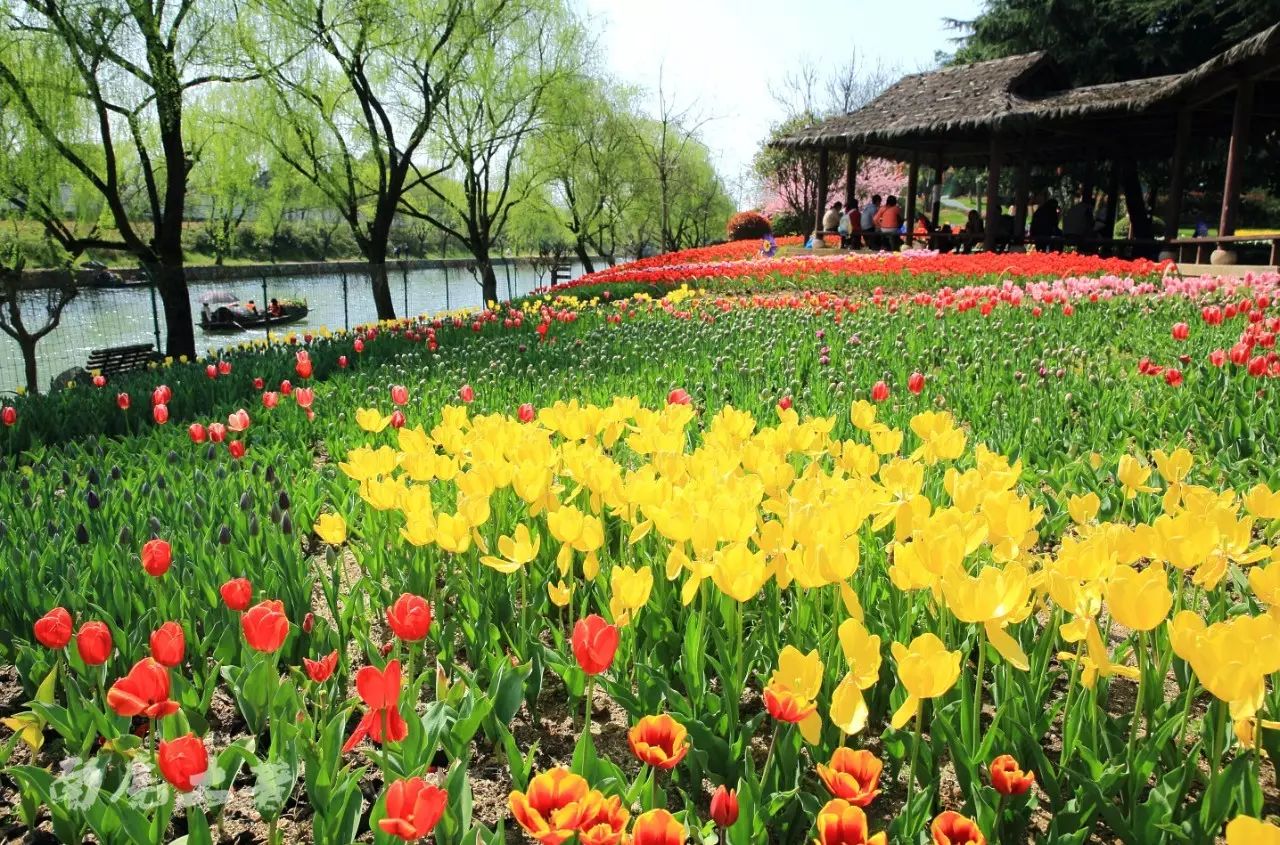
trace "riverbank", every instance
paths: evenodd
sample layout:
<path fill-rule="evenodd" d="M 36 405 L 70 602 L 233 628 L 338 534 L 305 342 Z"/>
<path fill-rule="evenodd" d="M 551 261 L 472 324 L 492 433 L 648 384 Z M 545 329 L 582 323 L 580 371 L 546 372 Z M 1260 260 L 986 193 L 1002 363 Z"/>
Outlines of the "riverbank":
<path fill-rule="evenodd" d="M 297 278 L 329 276 L 367 277 L 371 266 L 367 261 L 326 261 L 322 262 L 284 262 L 271 264 L 217 265 L 198 265 L 185 268 L 188 284 L 198 284 L 288 277 Z M 441 270 L 464 272 L 475 265 L 475 259 L 468 257 L 457 258 L 389 260 L 386 265 L 389 274 L 427 270 Z M 19 288 L 26 290 L 57 286 L 63 281 L 65 271 L 57 269 L 37 269 L 23 272 Z M 529 267 L 544 267 L 543 273 L 549 283 L 552 269 L 547 259 L 535 256 L 520 256 L 493 259 L 496 266 Z M 92 270 L 76 270 L 76 284 L 82 287 L 96 287 L 92 283 L 98 271 Z M 130 281 L 137 279 L 140 270 L 112 269 L 125 280 Z"/>

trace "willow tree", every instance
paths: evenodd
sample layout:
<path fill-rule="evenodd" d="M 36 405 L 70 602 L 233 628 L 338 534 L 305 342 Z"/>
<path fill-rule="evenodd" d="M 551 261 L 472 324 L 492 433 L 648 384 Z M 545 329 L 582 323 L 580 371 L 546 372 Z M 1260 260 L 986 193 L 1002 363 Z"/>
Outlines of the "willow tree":
<path fill-rule="evenodd" d="M 455 222 L 432 212 L 407 194 L 400 205 L 406 214 L 426 221 L 464 245 L 474 258 L 485 303 L 497 301 L 498 292 L 493 253 L 515 208 L 535 197 L 550 176 L 528 153 L 532 141 L 547 128 L 554 88 L 574 78 L 582 66 L 585 36 L 562 0 L 522 0 L 518 14 L 476 39 L 464 59 L 449 98 L 442 103 L 436 130 L 438 152 L 449 165 L 449 176 L 461 186 L 460 194 L 426 179 L 422 187 L 449 211 Z"/>
<path fill-rule="evenodd" d="M 243 40 L 265 83 L 264 107 L 252 122 L 274 148 L 279 158 L 317 188 L 343 219 L 369 266 L 373 298 L 379 319 L 396 317 L 386 264 L 392 225 L 405 194 L 441 173 L 443 166 L 426 162 L 424 145 L 473 47 L 520 16 L 518 0 L 255 0 L 251 14 L 241 16 Z"/>
<path fill-rule="evenodd" d="M 229 11 L 209 0 L 0 0 L 0 83 L 9 105 L 29 127 L 28 143 L 46 146 L 99 196 L 114 231 L 84 235 L 56 223 L 61 209 L 26 206 L 73 255 L 88 247 L 126 251 L 147 270 L 161 294 L 168 329 L 167 348 L 170 355 L 195 355 L 195 344 L 181 238 L 190 165 L 183 120 L 185 102 L 194 88 L 216 81 L 235 81 L 215 54 L 220 23 Z M 65 125 L 69 114 L 84 116 L 73 128 Z"/>

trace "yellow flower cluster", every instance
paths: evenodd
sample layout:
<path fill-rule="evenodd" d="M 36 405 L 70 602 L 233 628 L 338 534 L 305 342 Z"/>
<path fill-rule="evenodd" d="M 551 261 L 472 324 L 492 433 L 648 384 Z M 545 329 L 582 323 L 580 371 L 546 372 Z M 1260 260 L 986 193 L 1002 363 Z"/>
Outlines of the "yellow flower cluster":
<path fill-rule="evenodd" d="M 881 639 L 868 633 L 854 582 L 865 549 L 887 552 L 889 582 L 976 630 L 1010 665 L 1026 671 L 1029 663 L 1015 632 L 1038 608 L 1058 609 L 1060 637 L 1077 648 L 1061 653 L 1090 688 L 1100 676 L 1138 677 L 1138 667 L 1114 662 L 1102 632 L 1147 632 L 1167 623 L 1176 653 L 1190 664 L 1203 685 L 1244 721 L 1258 713 L 1266 676 L 1280 669 L 1280 562 L 1252 568 L 1246 579 L 1257 602 L 1273 610 L 1206 625 L 1190 598 L 1219 588 L 1231 567 L 1248 568 L 1272 556 L 1269 547 L 1254 544 L 1255 523 L 1280 517 L 1280 496 L 1262 485 L 1242 495 L 1191 484 L 1192 455 L 1184 449 L 1153 454 L 1159 489 L 1150 466 L 1126 455 L 1114 472 L 1124 512 L 1160 493 L 1158 512 L 1149 523 L 1098 522 L 1102 501 L 1096 492 L 1030 495 L 1022 488 L 1023 466 L 978 444 L 970 452 L 966 435 L 947 412 L 927 411 L 910 420 L 909 433 L 878 421 L 877 407 L 861 400 L 850 409 L 853 437 L 835 437 L 836 417 L 800 419 L 793 409 L 779 409 L 777 424 L 761 428 L 749 413 L 725 406 L 707 420 L 697 439 L 689 430 L 698 413 L 689 404 L 647 409 L 635 398 L 619 397 L 606 407 L 563 401 L 542 409 L 531 424 L 503 415 L 470 416 L 464 406 L 447 406 L 434 429 L 400 428 L 396 446 L 357 447 L 340 466 L 372 509 L 400 513 L 399 534 L 409 543 L 460 555 L 477 545 L 480 562 L 498 572 L 522 576 L 549 543 L 559 576 L 545 586 L 560 607 L 570 602 L 577 579 L 608 582 L 610 615 L 627 625 L 650 601 L 656 576 L 680 582 L 680 600 L 688 606 L 708 584 L 739 602 L 753 601 L 765 587 L 838 590 L 849 618 L 836 623 L 848 671 L 832 695 L 830 717 L 850 734 L 867 722 L 862 692 L 876 682 L 881 660 Z M 957 680 L 961 657 L 932 632 L 889 647 L 907 697 L 892 720 L 899 727 L 912 718 L 922 700 L 943 695 Z M 804 703 L 817 695 L 811 656 L 787 652 L 782 682 Z M 1073 524 L 1061 537 L 1042 537 L 1049 498 L 1058 498 Z M 386 427 L 378 410 L 359 411 L 360 426 L 375 433 Z M 520 513 L 514 524 L 495 524 L 493 498 L 502 490 L 501 514 Z M 627 551 L 646 539 L 651 566 Z"/>

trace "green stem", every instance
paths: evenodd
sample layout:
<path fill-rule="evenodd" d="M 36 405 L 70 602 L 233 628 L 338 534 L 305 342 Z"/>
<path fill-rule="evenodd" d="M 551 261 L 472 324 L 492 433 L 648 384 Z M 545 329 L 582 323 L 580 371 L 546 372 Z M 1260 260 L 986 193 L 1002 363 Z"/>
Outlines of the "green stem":
<path fill-rule="evenodd" d="M 659 773 L 658 769 L 651 767 L 651 786 L 650 805 L 649 809 L 653 810 L 658 808 L 659 792 L 659 784 L 658 786 Z"/>
<path fill-rule="evenodd" d="M 760 780 L 762 795 L 772 763 L 781 726 L 780 722 L 775 721 L 774 727 L 771 738 L 762 772 Z"/>
<path fill-rule="evenodd" d="M 1130 776 L 1133 778 L 1132 789 L 1132 801 L 1135 806 L 1140 789 L 1135 770 L 1136 751 L 1139 728 L 1144 708 L 1145 678 L 1146 670 L 1145 663 L 1146 641 L 1146 632 L 1140 632 L 1138 636 L 1138 644 L 1136 652 L 1136 659 L 1139 675 L 1133 716 L 1131 722 L 1127 753 Z"/>
<path fill-rule="evenodd" d="M 978 651 L 977 668 L 975 676 L 971 741 L 976 751 L 979 744 L 982 698 L 982 689 L 985 666 L 985 659 L 986 633 L 984 627 L 978 626 Z"/>
<path fill-rule="evenodd" d="M 905 828 L 909 836 L 912 829 L 911 824 L 912 801 L 915 789 L 915 782 L 919 747 L 922 742 L 923 700 L 918 705 L 915 721 L 915 738 L 913 743 L 909 765 L 906 802 L 907 824 Z"/>

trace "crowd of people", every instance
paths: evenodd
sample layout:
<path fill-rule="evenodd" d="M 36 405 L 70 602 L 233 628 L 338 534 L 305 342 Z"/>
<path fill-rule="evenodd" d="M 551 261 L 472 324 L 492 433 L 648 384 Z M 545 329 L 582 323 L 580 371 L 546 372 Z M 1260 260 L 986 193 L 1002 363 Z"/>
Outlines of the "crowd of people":
<path fill-rule="evenodd" d="M 1056 199 L 1045 194 L 1035 206 L 1025 229 L 1018 234 L 1016 218 L 1002 207 L 994 220 L 993 250 L 1003 251 L 1015 244 L 1031 245 L 1038 251 L 1061 251 L 1066 245 L 1085 251 L 1096 248 L 1098 242 L 1107 238 L 1114 211 L 1103 195 L 1082 191 L 1064 214 Z M 822 227 L 824 234 L 839 234 L 843 248 L 899 251 L 908 231 L 903 207 L 897 196 L 882 197 L 876 193 L 862 207 L 837 201 L 823 214 Z M 942 252 L 971 252 L 985 242 L 986 221 L 979 211 L 970 209 L 962 227 L 955 228 L 949 223 L 937 226 L 927 214 L 919 213 L 910 224 L 915 241 Z"/>

